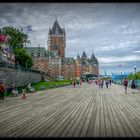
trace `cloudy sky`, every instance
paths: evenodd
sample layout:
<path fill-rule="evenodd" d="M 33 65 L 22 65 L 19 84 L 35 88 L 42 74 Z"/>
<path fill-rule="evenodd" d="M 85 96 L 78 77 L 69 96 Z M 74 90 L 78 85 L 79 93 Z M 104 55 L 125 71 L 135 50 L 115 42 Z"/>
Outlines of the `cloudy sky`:
<path fill-rule="evenodd" d="M 38 43 L 41 47 L 45 47 L 47 50 L 47 43 L 49 26 L 51 29 L 56 18 L 62 28 L 65 28 L 66 34 L 66 57 L 76 57 L 79 52 L 80 57 L 84 50 L 89 58 L 93 52 L 99 61 L 100 67 L 100 73 L 104 74 L 106 69 L 107 74 L 111 74 L 113 72 L 134 72 L 134 66 L 136 66 L 138 71 L 140 71 L 140 3 L 0 3 L 0 28 L 7 26 L 13 26 L 17 28 L 23 28 L 24 32 L 28 32 L 31 42 L 28 46 L 38 46 Z M 27 26 L 31 27 L 32 31 L 27 31 Z"/>

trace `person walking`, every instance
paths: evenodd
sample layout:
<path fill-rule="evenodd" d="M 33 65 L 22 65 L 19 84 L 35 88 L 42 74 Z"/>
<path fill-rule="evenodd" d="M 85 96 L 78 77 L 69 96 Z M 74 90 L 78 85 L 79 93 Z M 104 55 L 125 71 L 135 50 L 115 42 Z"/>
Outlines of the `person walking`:
<path fill-rule="evenodd" d="M 5 88 L 2 81 L 0 81 L 0 99 L 4 100 L 4 94 Z"/>
<path fill-rule="evenodd" d="M 127 94 L 127 92 L 128 80 L 125 78 L 123 82 L 123 84 L 125 88 L 125 94 Z"/>
<path fill-rule="evenodd" d="M 105 81 L 106 87 L 107 88 L 108 88 L 109 82 L 108 80 Z"/>
<path fill-rule="evenodd" d="M 112 80 L 110 78 L 109 82 L 111 87 Z"/>
<path fill-rule="evenodd" d="M 135 82 L 136 81 L 132 80 L 131 85 L 132 92 L 134 95 L 134 91 L 136 87 Z"/>
<path fill-rule="evenodd" d="M 73 83 L 74 89 L 76 86 L 76 81 L 74 79 Z"/>
<path fill-rule="evenodd" d="M 101 83 L 101 88 L 103 88 L 104 82 L 104 80 L 102 80 Z"/>

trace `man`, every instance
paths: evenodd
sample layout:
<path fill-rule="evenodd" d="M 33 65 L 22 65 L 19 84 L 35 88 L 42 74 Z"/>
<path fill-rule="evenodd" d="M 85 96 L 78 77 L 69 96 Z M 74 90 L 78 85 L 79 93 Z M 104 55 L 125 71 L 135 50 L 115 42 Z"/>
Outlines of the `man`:
<path fill-rule="evenodd" d="M 0 81 L 0 99 L 4 100 L 4 91 L 5 89 L 2 81 Z"/>
<path fill-rule="evenodd" d="M 123 82 L 125 89 L 125 94 L 127 94 L 127 92 L 128 80 L 125 78 Z"/>

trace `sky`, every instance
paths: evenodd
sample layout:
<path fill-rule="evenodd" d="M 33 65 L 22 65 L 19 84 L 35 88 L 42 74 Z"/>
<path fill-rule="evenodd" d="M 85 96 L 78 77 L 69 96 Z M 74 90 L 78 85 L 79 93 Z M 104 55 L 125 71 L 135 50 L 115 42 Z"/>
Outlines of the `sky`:
<path fill-rule="evenodd" d="M 99 68 L 100 74 L 107 74 L 126 72 L 134 72 L 134 68 L 136 65 L 136 71 L 140 71 L 140 3 L 0 3 L 0 28 L 2 28 L 5 26 L 13 26 L 20 29 L 22 28 L 25 33 L 28 33 L 31 44 L 26 45 L 36 47 L 39 45 L 47 49 L 47 45 L 48 35 L 49 28 L 52 28 L 54 22 L 56 17 L 61 28 L 65 28 L 66 36 L 66 48 L 65 53 L 66 57 L 72 57 L 76 58 L 78 53 L 81 56 L 84 50 L 89 58 L 93 52 L 99 62 Z"/>

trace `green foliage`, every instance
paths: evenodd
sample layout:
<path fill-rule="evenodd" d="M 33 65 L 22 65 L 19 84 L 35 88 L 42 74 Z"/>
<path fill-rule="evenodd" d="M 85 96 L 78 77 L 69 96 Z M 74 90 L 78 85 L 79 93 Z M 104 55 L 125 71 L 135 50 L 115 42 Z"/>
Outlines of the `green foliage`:
<path fill-rule="evenodd" d="M 139 80 L 140 78 L 140 72 L 135 73 L 137 74 L 132 74 L 128 75 L 127 79 L 132 80 L 132 79 L 135 80 Z"/>
<path fill-rule="evenodd" d="M 24 67 L 30 68 L 33 64 L 31 56 L 30 56 L 27 54 L 25 49 L 23 48 L 19 48 L 15 50 L 15 54 L 16 54 L 15 58 L 16 60 L 19 64 L 20 65 Z"/>
<path fill-rule="evenodd" d="M 31 68 L 33 64 L 32 59 L 27 53 L 23 47 L 24 47 L 24 43 L 28 43 L 29 42 L 28 37 L 29 36 L 18 29 L 15 28 L 11 26 L 6 26 L 8 27 L 3 27 L 2 32 L 3 34 L 8 35 L 10 39 L 9 39 L 7 43 L 8 43 L 11 48 L 12 46 L 12 49 L 15 55 L 15 59 L 16 63 L 17 63 L 22 66 L 24 67 Z"/>
<path fill-rule="evenodd" d="M 54 86 L 55 87 L 57 85 L 61 85 L 59 86 L 66 85 L 70 85 L 71 84 L 71 80 L 62 80 L 60 81 L 47 81 L 35 83 L 32 83 L 31 86 L 34 86 L 36 91 L 40 90 L 41 85 L 42 86 L 46 87 L 46 89 L 49 89 L 50 86 Z"/>
<path fill-rule="evenodd" d="M 9 36 L 10 38 L 8 41 L 9 44 L 12 48 L 14 52 L 15 50 L 15 49 L 19 48 L 23 48 L 24 47 L 24 43 L 28 43 L 29 42 L 28 37 L 28 35 L 22 32 L 18 29 L 15 28 L 11 26 L 6 26 L 8 27 L 3 27 L 2 29 L 2 33 Z"/>

